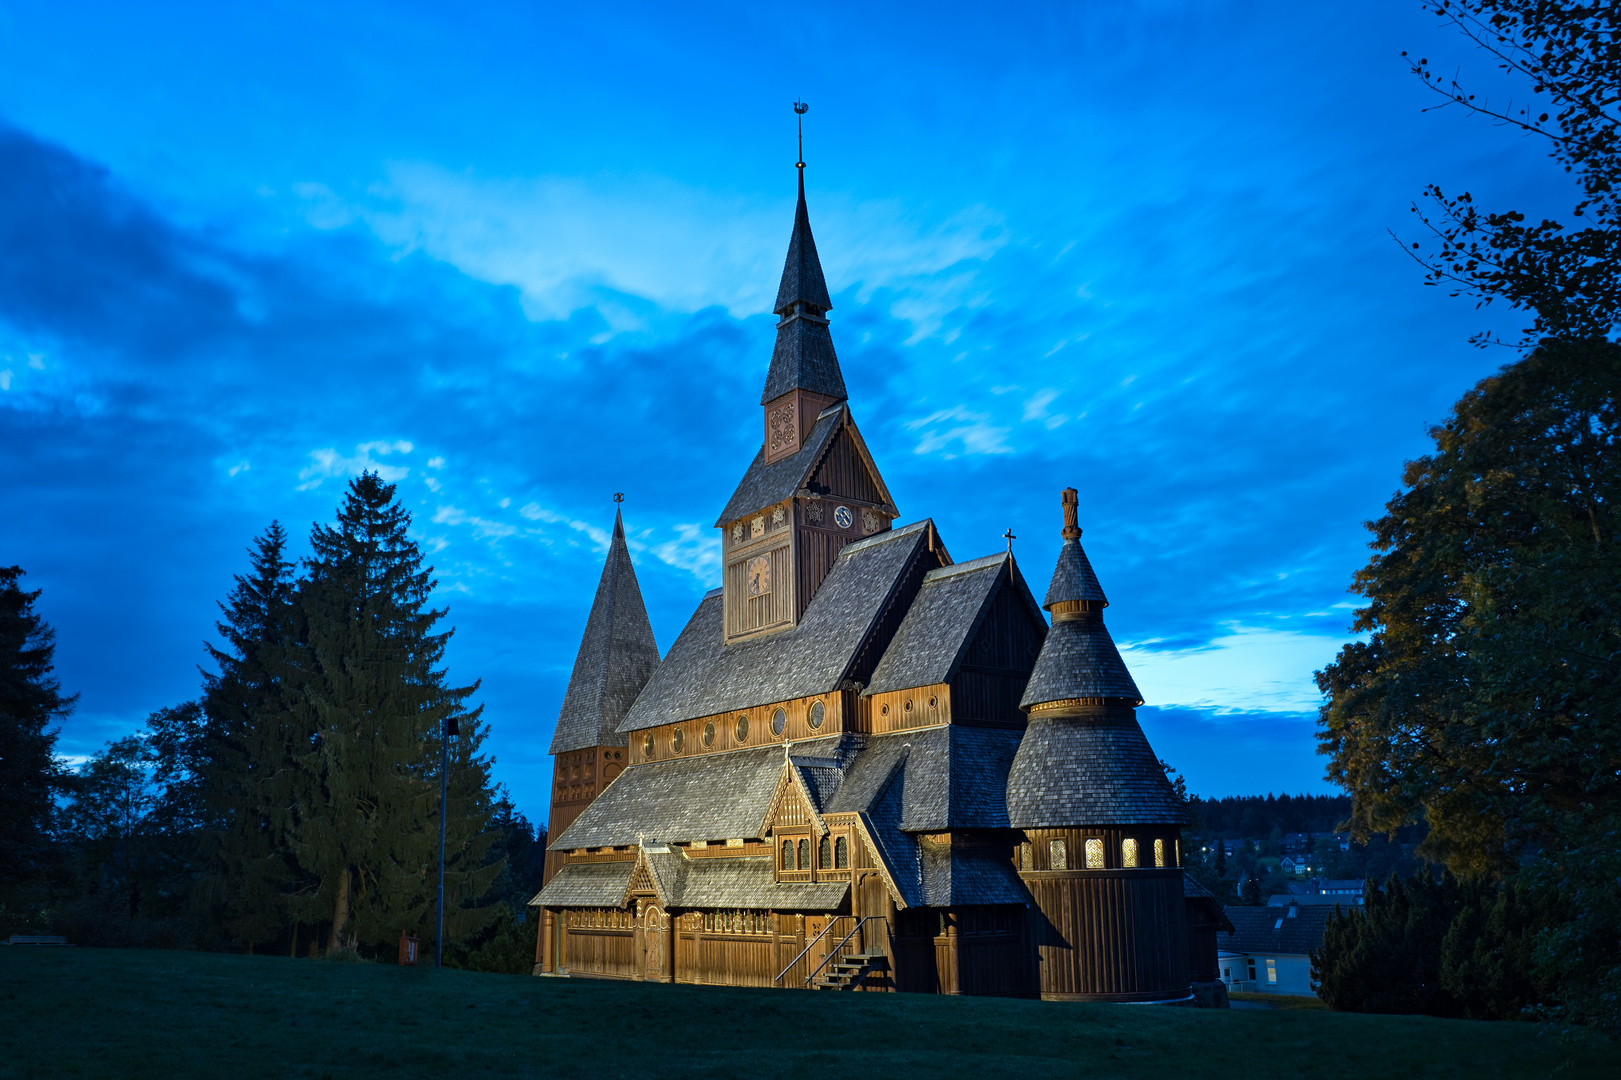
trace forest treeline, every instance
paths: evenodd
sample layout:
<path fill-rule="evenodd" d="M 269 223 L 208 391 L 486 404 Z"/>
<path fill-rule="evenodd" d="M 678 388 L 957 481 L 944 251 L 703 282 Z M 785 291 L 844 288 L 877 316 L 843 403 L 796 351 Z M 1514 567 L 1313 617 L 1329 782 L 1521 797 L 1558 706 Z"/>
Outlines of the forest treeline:
<path fill-rule="evenodd" d="M 445 936 L 448 962 L 490 970 L 529 971 L 534 944 L 519 915 L 539 884 L 545 838 L 491 782 L 481 709 L 467 705 L 478 685 L 452 686 L 441 663 L 450 633 L 429 601 L 434 584 L 392 486 L 365 472 L 350 483 L 334 524 L 313 527 L 308 558 L 291 563 L 286 531 L 275 522 L 252 544 L 248 567 L 225 597 L 197 699 L 153 712 L 141 731 L 113 741 L 77 770 L 65 770 L 54 756 L 54 724 L 75 705 L 52 674 L 54 637 L 15 567 L 0 571 L 0 771 L 0 933 L 57 932 L 78 943 L 234 949 L 301 955 L 388 957 L 407 933 L 431 949 L 435 940 L 442 780 L 445 827 Z"/>
<path fill-rule="evenodd" d="M 1347 795 L 1268 795 L 1262 796 L 1231 796 L 1219 798 L 1191 797 L 1190 806 L 1202 831 L 1208 835 L 1232 838 L 1265 838 L 1276 832 L 1282 834 L 1336 832 L 1347 828 L 1351 810 L 1351 798 Z"/>

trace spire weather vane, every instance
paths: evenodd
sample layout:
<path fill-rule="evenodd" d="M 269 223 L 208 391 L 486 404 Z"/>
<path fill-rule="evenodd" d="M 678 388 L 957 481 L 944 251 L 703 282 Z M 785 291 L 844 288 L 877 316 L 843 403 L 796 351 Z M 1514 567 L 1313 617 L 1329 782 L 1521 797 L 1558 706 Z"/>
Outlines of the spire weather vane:
<path fill-rule="evenodd" d="M 793 107 L 797 116 L 799 157 L 796 167 L 802 169 L 806 166 L 803 158 L 803 116 L 808 110 L 809 105 L 801 100 L 796 100 Z"/>
<path fill-rule="evenodd" d="M 612 495 L 613 501 L 617 504 L 621 504 L 624 500 L 624 494 L 621 492 L 617 492 Z"/>

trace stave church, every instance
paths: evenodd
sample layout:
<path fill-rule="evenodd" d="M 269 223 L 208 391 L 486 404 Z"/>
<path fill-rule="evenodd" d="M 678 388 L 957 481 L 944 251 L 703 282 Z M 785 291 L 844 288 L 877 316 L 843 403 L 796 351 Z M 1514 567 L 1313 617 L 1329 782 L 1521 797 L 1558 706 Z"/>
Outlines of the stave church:
<path fill-rule="evenodd" d="M 1219 904 L 1180 869 L 1184 809 L 1135 718 L 1141 697 L 1104 624 L 1105 593 L 1082 547 L 1073 488 L 1054 507 L 1064 543 L 1039 602 L 1009 550 L 957 562 L 930 518 L 905 523 L 857 426 L 829 329 L 831 302 L 810 226 L 801 160 L 795 218 L 774 313 L 780 318 L 756 417 L 763 442 L 716 521 L 724 548 L 722 585 L 705 596 L 667 653 L 660 657 L 618 516 L 550 748 L 555 764 L 545 885 L 530 903 L 537 930 L 535 974 L 661 982 L 869 992 L 900 991 L 1125 1002 L 1208 1003 L 1219 995 L 1214 937 L 1226 921 Z"/>

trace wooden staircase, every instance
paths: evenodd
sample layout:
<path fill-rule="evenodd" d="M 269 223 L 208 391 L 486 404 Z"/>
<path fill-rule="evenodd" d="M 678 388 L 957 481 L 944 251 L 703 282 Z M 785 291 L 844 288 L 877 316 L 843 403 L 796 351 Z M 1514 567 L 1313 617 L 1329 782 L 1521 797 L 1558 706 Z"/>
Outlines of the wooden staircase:
<path fill-rule="evenodd" d="M 825 970 L 817 976 L 812 985 L 814 989 L 848 991 L 857 989 L 868 976 L 875 972 L 889 970 L 888 958 L 882 953 L 847 954 L 842 958 L 829 964 Z"/>

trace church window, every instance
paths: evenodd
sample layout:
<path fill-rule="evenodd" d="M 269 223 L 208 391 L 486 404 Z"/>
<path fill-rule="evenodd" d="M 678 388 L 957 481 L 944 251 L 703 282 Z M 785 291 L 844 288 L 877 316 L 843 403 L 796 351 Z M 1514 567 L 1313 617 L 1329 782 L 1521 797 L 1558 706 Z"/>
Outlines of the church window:
<path fill-rule="evenodd" d="M 773 713 L 771 723 L 772 735 L 780 737 L 784 732 L 786 725 L 786 714 L 784 709 L 779 707 Z"/>
<path fill-rule="evenodd" d="M 1134 838 L 1125 838 L 1122 842 L 1122 866 L 1128 868 L 1136 868 L 1138 864 L 1138 841 Z"/>
<path fill-rule="evenodd" d="M 800 839 L 798 842 L 798 861 L 799 867 L 803 870 L 811 870 L 810 853 L 809 839 Z"/>
<path fill-rule="evenodd" d="M 1105 869 L 1103 840 L 1099 838 L 1090 838 L 1085 841 L 1085 856 L 1087 869 Z"/>
<path fill-rule="evenodd" d="M 1154 840 L 1154 858 L 1156 867 L 1165 867 L 1165 843 L 1162 838 Z"/>
<path fill-rule="evenodd" d="M 848 869 L 849 861 L 849 846 L 847 837 L 841 836 L 836 838 L 834 853 L 834 869 Z"/>
<path fill-rule="evenodd" d="M 642 747 L 644 758 L 652 758 L 654 754 L 655 744 L 653 733 L 648 733 L 643 740 Z"/>
<path fill-rule="evenodd" d="M 1175 861 L 1174 865 L 1182 866 L 1180 841 L 1178 838 L 1175 842 Z"/>
<path fill-rule="evenodd" d="M 1064 839 L 1051 839 L 1049 843 L 1049 868 L 1053 870 L 1067 870 L 1067 849 Z"/>
<path fill-rule="evenodd" d="M 701 739 L 702 743 L 705 748 L 710 748 L 714 745 L 716 731 L 714 721 L 709 721 L 704 727 Z"/>
<path fill-rule="evenodd" d="M 825 710 L 823 702 L 818 700 L 811 705 L 808 716 L 808 724 L 814 730 L 819 729 L 822 725 L 825 714 Z"/>
<path fill-rule="evenodd" d="M 818 857 L 818 869 L 831 869 L 832 861 L 832 840 L 830 836 L 824 835 L 819 842 Z"/>
<path fill-rule="evenodd" d="M 745 714 L 740 714 L 736 720 L 735 733 L 737 742 L 742 743 L 747 741 L 749 730 L 749 717 Z"/>
<path fill-rule="evenodd" d="M 674 752 L 679 753 L 683 749 L 685 740 L 685 729 L 678 727 L 672 732 L 671 739 L 671 747 Z"/>
<path fill-rule="evenodd" d="M 1034 864 L 1033 845 L 1029 843 L 1021 843 L 1019 846 L 1019 869 L 1023 871 L 1031 871 L 1035 869 Z"/>
<path fill-rule="evenodd" d="M 880 711 L 881 715 L 885 716 L 889 715 L 890 709 L 888 703 L 884 703 L 881 707 Z"/>
<path fill-rule="evenodd" d="M 786 871 L 795 871 L 795 848 L 792 840 L 783 840 L 781 847 L 781 870 Z"/>

